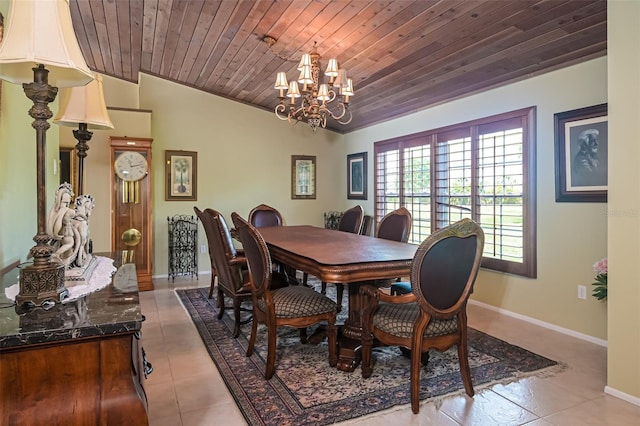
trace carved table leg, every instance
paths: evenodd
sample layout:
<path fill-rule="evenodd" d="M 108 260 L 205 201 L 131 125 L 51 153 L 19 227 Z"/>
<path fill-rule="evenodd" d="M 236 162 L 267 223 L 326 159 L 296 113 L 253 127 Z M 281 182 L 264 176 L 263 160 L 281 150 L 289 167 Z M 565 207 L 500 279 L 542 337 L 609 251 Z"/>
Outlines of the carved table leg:
<path fill-rule="evenodd" d="M 364 301 L 364 297 L 359 294 L 359 289 L 362 285 L 371 284 L 371 280 L 361 282 L 348 283 L 349 301 L 349 316 L 341 330 L 339 345 L 339 352 L 337 368 L 343 371 L 350 372 L 354 371 L 360 361 L 362 327 L 361 320 L 361 313 Z"/>

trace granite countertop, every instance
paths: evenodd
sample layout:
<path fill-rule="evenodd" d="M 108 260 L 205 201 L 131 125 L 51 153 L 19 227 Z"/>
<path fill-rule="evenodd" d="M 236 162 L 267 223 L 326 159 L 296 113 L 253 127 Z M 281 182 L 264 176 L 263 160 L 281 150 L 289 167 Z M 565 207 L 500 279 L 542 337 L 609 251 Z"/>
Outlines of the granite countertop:
<path fill-rule="evenodd" d="M 57 303 L 51 309 L 33 308 L 25 313 L 18 314 L 12 301 L 5 296 L 5 289 L 18 281 L 19 271 L 17 267 L 0 277 L 0 351 L 12 349 L 21 349 L 25 346 L 46 343 L 140 331 L 143 319 L 139 302 L 135 265 L 130 263 L 121 264 L 116 260 L 115 265 L 117 269 L 110 283 L 104 288 L 72 301 L 61 304 Z M 118 256 L 105 255 L 117 260 Z"/>

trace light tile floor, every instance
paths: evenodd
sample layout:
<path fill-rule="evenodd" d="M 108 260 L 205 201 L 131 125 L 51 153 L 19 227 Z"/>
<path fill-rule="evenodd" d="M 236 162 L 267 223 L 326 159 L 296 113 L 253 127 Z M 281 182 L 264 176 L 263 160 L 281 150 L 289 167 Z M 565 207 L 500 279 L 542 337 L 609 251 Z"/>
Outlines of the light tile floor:
<path fill-rule="evenodd" d="M 423 404 L 418 415 L 413 415 L 409 406 L 344 422 L 343 425 L 484 425 L 587 425 L 640 426 L 640 407 L 603 393 L 606 382 L 606 348 L 476 306 L 470 305 L 468 309 L 469 325 L 504 340 L 566 364 L 566 370 L 554 376 L 545 378 L 533 377 L 479 391 L 472 400 L 465 395 L 445 398 L 439 406 L 433 403 Z M 173 291 L 177 288 L 208 286 L 210 275 L 201 275 L 199 280 L 184 277 L 172 282 L 166 279 L 154 279 L 155 291 L 140 293 L 142 310 L 147 319 L 143 326 L 143 345 L 154 368 L 145 385 L 149 403 L 150 425 L 155 426 L 189 426 L 223 424 L 227 426 L 242 425 L 246 423 L 203 344 L 195 327 Z"/>

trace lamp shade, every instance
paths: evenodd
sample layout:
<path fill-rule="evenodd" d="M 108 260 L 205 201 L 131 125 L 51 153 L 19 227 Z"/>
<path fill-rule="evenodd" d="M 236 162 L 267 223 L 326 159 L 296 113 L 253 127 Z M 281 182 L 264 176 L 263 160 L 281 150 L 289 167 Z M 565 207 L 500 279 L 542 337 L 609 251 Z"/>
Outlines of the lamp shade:
<path fill-rule="evenodd" d="M 281 71 L 277 73 L 276 84 L 275 82 L 274 88 L 277 89 L 286 89 L 288 88 L 288 84 L 286 76 L 286 73 Z"/>
<path fill-rule="evenodd" d="M 330 99 L 329 91 L 328 86 L 327 84 L 321 84 L 318 91 L 317 98 L 318 100 L 323 101 L 329 101 Z"/>
<path fill-rule="evenodd" d="M 342 88 L 341 90 L 341 94 L 349 96 L 354 96 L 354 91 L 352 79 L 348 78 L 350 79 L 347 79 L 347 86 Z"/>
<path fill-rule="evenodd" d="M 88 128 L 102 130 L 111 129 L 114 127 L 109 117 L 104 100 L 102 78 L 99 74 L 94 74 L 95 79 L 88 84 L 84 86 L 66 88 L 61 90 L 60 101 L 60 107 L 58 113 L 54 118 L 53 122 L 60 125 L 69 126 L 76 126 L 80 123 L 86 123 Z"/>
<path fill-rule="evenodd" d="M 336 77 L 338 74 L 338 64 L 336 59 L 330 59 L 327 66 L 325 73 L 326 76 L 332 77 Z"/>
<path fill-rule="evenodd" d="M 302 96 L 301 95 L 298 87 L 298 83 L 295 81 L 291 81 L 286 96 L 292 99 L 298 98 Z"/>
<path fill-rule="evenodd" d="M 86 64 L 75 35 L 72 23 L 68 0 L 13 0 L 10 6 L 3 41 L 0 45 L 0 78 L 15 84 L 30 83 L 34 78 L 33 68 L 37 64 L 45 65 L 50 72 L 48 80 L 52 86 L 63 87 L 79 86 L 87 84 L 93 79 L 93 75 Z"/>

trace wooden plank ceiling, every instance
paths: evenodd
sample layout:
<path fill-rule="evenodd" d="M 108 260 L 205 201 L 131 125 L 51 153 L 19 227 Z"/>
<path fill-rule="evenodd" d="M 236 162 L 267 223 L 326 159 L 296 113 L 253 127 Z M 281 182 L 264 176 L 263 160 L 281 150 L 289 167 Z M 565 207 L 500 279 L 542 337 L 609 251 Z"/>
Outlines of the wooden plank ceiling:
<path fill-rule="evenodd" d="M 350 106 L 354 117 L 349 125 L 340 125 L 330 120 L 327 127 L 343 133 L 401 116 L 443 102 L 605 55 L 607 40 L 606 0 L 416 0 L 256 0 L 70 0 L 71 13 L 78 40 L 91 70 L 136 83 L 139 72 L 146 73 L 267 110 L 273 110 L 278 102 L 274 84 L 277 71 L 286 71 L 289 79 L 297 78 L 296 66 L 301 55 L 310 51 L 316 41 L 323 65 L 334 56 L 354 81 L 355 93 Z M 266 34 L 278 40 L 271 48 L 262 40 Z"/>

